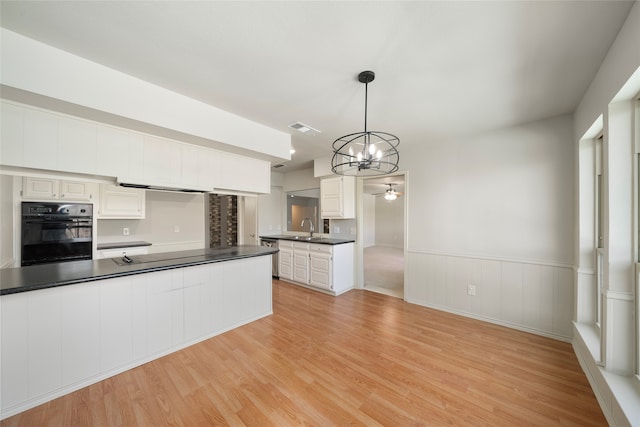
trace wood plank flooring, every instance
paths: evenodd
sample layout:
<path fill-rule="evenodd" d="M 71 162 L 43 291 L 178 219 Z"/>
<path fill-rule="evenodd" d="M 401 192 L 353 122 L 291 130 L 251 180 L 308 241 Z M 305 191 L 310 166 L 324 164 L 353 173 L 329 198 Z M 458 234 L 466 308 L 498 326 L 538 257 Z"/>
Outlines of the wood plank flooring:
<path fill-rule="evenodd" d="M 569 344 L 409 304 L 399 299 L 363 290 L 353 290 L 337 298 L 274 280 L 274 315 L 239 328 L 4 420 L 1 426 L 197 426 L 218 425 L 249 426 L 332 425 L 397 426 L 419 425 L 430 426 L 606 426 L 606 421 Z"/>

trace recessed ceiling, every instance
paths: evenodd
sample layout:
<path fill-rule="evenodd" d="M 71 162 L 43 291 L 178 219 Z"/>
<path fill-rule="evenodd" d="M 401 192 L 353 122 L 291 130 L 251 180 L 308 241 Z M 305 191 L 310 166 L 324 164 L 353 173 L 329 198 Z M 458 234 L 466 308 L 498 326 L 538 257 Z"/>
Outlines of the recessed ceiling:
<path fill-rule="evenodd" d="M 287 2 L 79 1 L 1 1 L 0 6 L 1 26 L 16 32 L 274 128 L 291 133 L 296 152 L 279 172 L 310 165 L 312 158 L 329 155 L 334 138 L 363 129 L 364 108 L 363 85 L 356 80 L 359 71 L 375 70 L 376 80 L 369 85 L 369 129 L 391 132 L 401 137 L 400 153 L 407 146 L 500 128 L 573 112 L 624 22 L 633 2 L 599 1 L 403 2 Z M 323 132 L 312 137 L 294 131 L 287 126 L 298 121 L 310 124 Z"/>

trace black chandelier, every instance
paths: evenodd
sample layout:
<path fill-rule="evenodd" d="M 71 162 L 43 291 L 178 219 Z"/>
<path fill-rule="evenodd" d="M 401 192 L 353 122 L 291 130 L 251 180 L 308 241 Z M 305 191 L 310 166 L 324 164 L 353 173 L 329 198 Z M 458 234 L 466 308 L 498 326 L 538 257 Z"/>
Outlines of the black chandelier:
<path fill-rule="evenodd" d="M 399 169 L 399 154 L 397 148 L 400 142 L 398 137 L 387 132 L 371 131 L 367 130 L 367 106 L 368 84 L 374 80 L 376 74 L 372 71 L 363 71 L 358 76 L 358 81 L 365 84 L 365 110 L 364 131 L 350 134 L 337 138 L 333 143 L 333 155 L 331 165 L 332 172 L 339 175 L 362 176 L 383 175 L 395 172 Z"/>

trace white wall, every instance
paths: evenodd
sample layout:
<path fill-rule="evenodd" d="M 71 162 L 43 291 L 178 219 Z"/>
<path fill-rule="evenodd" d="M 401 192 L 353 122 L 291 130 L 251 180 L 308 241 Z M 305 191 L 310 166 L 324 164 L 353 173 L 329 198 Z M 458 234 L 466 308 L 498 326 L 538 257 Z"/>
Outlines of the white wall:
<path fill-rule="evenodd" d="M 146 191 L 146 218 L 139 220 L 97 220 L 98 243 L 105 243 L 129 241 L 147 241 L 153 244 L 150 249 L 151 253 L 202 248 L 205 248 L 205 222 L 204 195 L 200 194 L 154 191 Z M 130 236 L 123 236 L 122 230 L 126 226 L 130 231 Z M 174 232 L 177 225 L 179 232 Z"/>
<path fill-rule="evenodd" d="M 376 197 L 369 194 L 363 194 L 363 238 L 362 240 L 364 248 L 376 245 Z"/>
<path fill-rule="evenodd" d="M 571 116 L 567 115 L 473 136 L 455 141 L 415 143 L 415 150 L 407 150 L 402 154 L 411 173 L 409 208 L 409 224 L 408 249 L 415 251 L 427 251 L 533 262 L 543 262 L 567 265 L 573 265 L 573 190 L 572 125 Z"/>
<path fill-rule="evenodd" d="M 289 172 L 284 174 L 283 189 L 284 192 L 288 192 L 301 190 L 316 189 L 320 189 L 320 179 L 313 176 L 314 171 L 313 168 L 306 169 Z"/>
<path fill-rule="evenodd" d="M 284 193 L 281 186 L 271 186 L 271 194 L 262 194 L 258 196 L 258 233 L 260 236 L 265 235 L 273 235 L 282 234 L 283 228 L 284 205 L 285 201 Z"/>
<path fill-rule="evenodd" d="M 408 186 L 408 278 L 405 284 L 405 296 L 408 301 L 494 322 L 564 340 L 570 340 L 572 332 L 574 207 L 572 117 L 565 115 L 536 122 L 471 136 L 453 141 L 426 141 L 404 151 L 405 165 L 411 176 Z M 476 296 L 467 295 L 468 284 L 476 285 Z"/>
<path fill-rule="evenodd" d="M 391 202 L 386 201 L 383 197 L 375 197 L 375 245 L 404 249 L 404 199 L 401 197 Z"/>
<path fill-rule="evenodd" d="M 14 258 L 13 221 L 13 177 L 6 175 L 0 175 L 0 268 L 7 267 L 13 267 Z"/>

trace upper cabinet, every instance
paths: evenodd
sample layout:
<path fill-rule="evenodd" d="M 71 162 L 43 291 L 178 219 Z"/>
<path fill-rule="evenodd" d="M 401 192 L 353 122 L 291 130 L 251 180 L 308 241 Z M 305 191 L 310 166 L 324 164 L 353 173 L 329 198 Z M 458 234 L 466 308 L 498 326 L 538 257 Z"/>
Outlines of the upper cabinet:
<path fill-rule="evenodd" d="M 350 219 L 355 218 L 355 177 L 347 176 L 339 176 L 321 180 L 321 217 L 331 219 Z"/>
<path fill-rule="evenodd" d="M 113 177 L 125 183 L 204 191 L 226 190 L 253 193 L 270 193 L 270 163 L 265 161 L 132 131 L 9 102 L 2 100 L 1 107 L 0 165 Z"/>
<path fill-rule="evenodd" d="M 144 138 L 141 134 L 120 129 L 109 126 L 96 125 L 96 135 L 97 143 L 96 150 L 98 161 L 96 165 L 96 174 L 104 176 L 127 177 L 134 179 L 141 179 L 143 172 L 143 154 Z"/>
<path fill-rule="evenodd" d="M 100 187 L 100 192 L 99 205 L 97 213 L 97 218 L 102 219 L 145 219 L 145 190 L 102 184 Z"/>
<path fill-rule="evenodd" d="M 98 186 L 92 183 L 44 178 L 26 177 L 23 180 L 23 187 L 22 196 L 24 199 L 45 200 L 93 201 Z"/>

